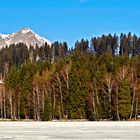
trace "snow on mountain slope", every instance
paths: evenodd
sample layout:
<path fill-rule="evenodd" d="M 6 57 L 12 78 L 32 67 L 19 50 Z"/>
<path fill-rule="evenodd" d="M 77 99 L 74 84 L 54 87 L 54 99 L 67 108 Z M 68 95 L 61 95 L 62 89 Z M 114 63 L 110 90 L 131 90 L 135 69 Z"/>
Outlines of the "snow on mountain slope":
<path fill-rule="evenodd" d="M 40 36 L 32 31 L 32 30 L 28 28 L 24 28 L 19 31 L 15 33 L 9 34 L 0 34 L 0 48 L 7 46 L 5 45 L 9 46 L 11 44 L 16 44 L 21 42 L 26 44 L 29 48 L 30 45 L 34 46 L 38 45 L 39 47 L 45 44 L 46 43 L 51 46 L 51 42 L 45 38 Z"/>

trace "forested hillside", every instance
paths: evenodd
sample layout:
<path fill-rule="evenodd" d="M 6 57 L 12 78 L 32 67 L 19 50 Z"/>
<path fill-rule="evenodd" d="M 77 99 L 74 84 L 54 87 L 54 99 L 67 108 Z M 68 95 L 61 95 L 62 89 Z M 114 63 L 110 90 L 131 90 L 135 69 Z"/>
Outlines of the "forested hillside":
<path fill-rule="evenodd" d="M 51 47 L 46 44 L 41 47 L 36 46 L 28 48 L 25 44 L 21 43 L 17 44 L 13 44 L 0 50 L 0 75 L 4 82 L 0 87 L 0 118 L 9 119 L 28 119 L 42 120 L 65 119 L 78 119 L 101 120 L 105 119 L 108 120 L 119 120 L 136 118 L 140 113 L 140 103 L 139 99 L 140 89 L 140 39 L 138 36 L 129 34 L 122 34 L 119 36 L 111 34 L 93 38 L 89 41 L 84 39 L 76 42 L 74 47 L 70 49 L 69 48 L 66 42 L 62 43 L 57 42 L 53 43 Z"/>

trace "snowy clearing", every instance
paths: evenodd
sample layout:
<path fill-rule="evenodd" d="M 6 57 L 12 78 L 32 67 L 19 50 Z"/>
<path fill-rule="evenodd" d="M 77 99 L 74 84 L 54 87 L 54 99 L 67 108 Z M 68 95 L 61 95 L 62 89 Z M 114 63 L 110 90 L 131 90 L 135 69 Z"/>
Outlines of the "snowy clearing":
<path fill-rule="evenodd" d="M 140 138 L 140 122 L 0 122 L 0 140 L 65 140 L 63 139 L 70 140 L 120 140 L 139 140 Z"/>

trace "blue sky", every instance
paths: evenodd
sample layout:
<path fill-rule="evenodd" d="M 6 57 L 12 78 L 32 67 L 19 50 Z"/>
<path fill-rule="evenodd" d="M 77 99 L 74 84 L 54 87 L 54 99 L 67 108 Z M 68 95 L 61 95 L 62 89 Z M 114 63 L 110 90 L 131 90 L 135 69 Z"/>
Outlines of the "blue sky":
<path fill-rule="evenodd" d="M 47 38 L 52 41 L 58 40 L 59 41 L 67 41 L 70 46 L 74 45 L 74 42 L 78 39 L 84 38 L 90 39 L 91 37 L 109 33 L 115 33 L 119 34 L 122 32 L 127 33 L 130 31 L 139 35 L 140 33 L 140 0 L 0 0 L 0 33 L 10 33 L 18 31 L 21 27 L 28 27 L 39 34 Z"/>

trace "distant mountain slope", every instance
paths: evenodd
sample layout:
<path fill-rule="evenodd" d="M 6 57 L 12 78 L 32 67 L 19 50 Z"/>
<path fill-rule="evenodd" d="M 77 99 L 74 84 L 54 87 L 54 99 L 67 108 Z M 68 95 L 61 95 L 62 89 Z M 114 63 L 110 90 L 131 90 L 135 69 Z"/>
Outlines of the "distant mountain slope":
<path fill-rule="evenodd" d="M 21 42 L 26 44 L 29 48 L 30 45 L 35 46 L 36 46 L 36 43 L 39 47 L 45 44 L 46 42 L 49 45 L 51 45 L 51 42 L 45 38 L 40 36 L 32 31 L 32 30 L 28 28 L 24 28 L 19 31 L 15 33 L 9 34 L 0 34 L 0 48 L 7 46 L 5 45 L 9 46 L 11 44 L 16 44 Z"/>

